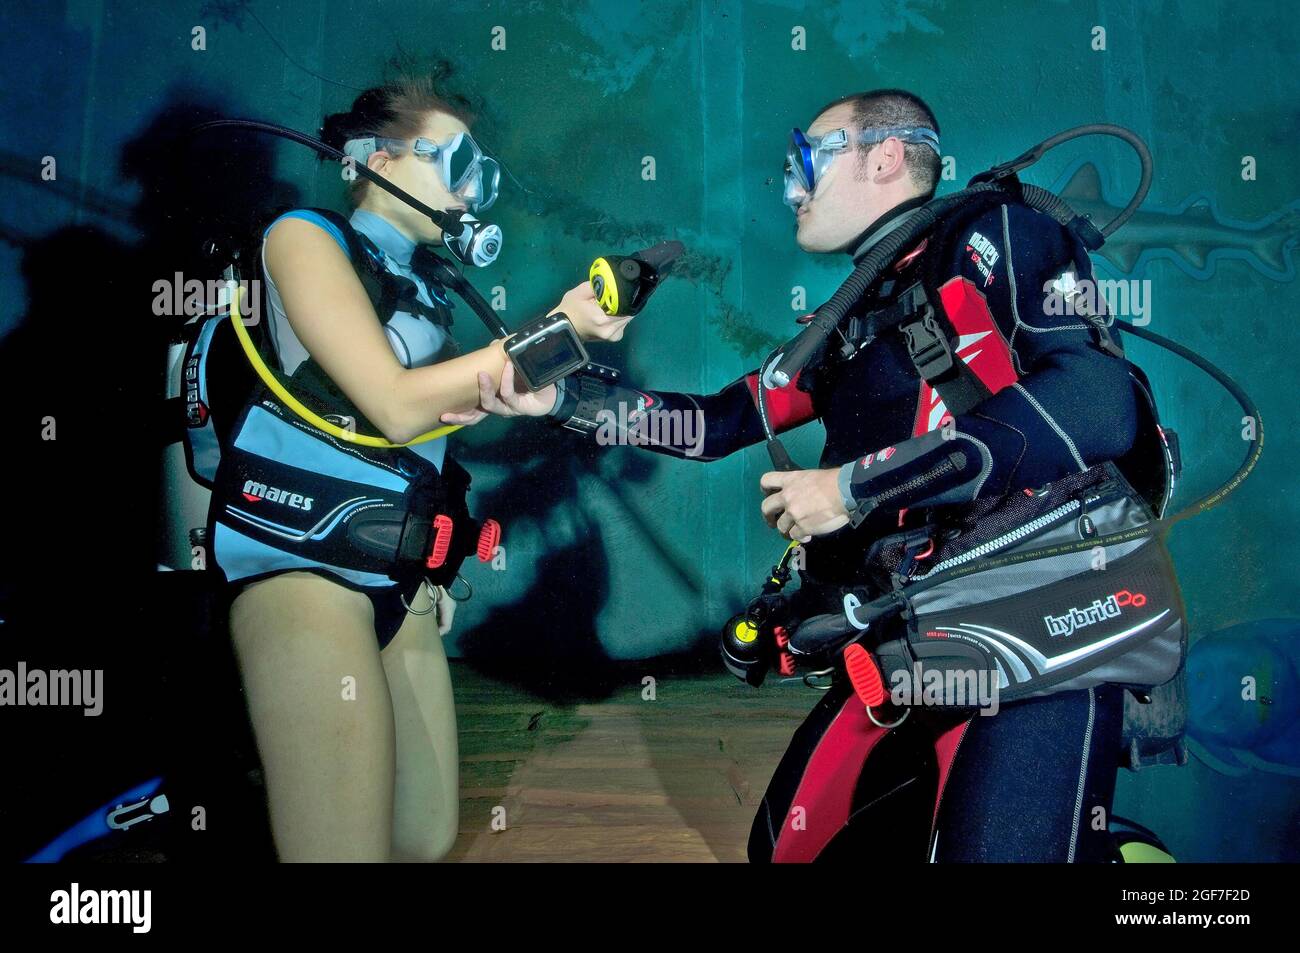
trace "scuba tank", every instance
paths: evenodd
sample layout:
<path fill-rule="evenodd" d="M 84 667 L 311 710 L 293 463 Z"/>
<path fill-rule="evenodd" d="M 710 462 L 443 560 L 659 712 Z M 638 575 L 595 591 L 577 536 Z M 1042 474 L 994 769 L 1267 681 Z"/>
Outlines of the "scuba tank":
<path fill-rule="evenodd" d="M 207 568 L 208 545 L 207 518 L 213 482 L 219 465 L 221 436 L 217 431 L 218 419 L 227 422 L 242 405 L 253 385 L 254 373 L 240 353 L 226 322 L 232 302 L 232 286 L 217 262 L 229 253 L 215 242 L 207 242 L 203 250 L 223 280 L 204 282 L 202 294 L 191 297 L 195 313 L 175 329 L 167 348 L 164 401 L 167 425 L 162 460 L 161 534 L 159 538 L 158 567 L 160 571 L 201 571 Z M 220 368 L 221 384 L 213 391 L 209 386 L 209 374 L 212 364 Z"/>
<path fill-rule="evenodd" d="M 157 561 L 159 571 L 185 571 L 206 569 L 206 520 L 211 490 L 191 476 L 187 468 L 185 443 L 179 439 L 163 447 L 160 510 L 160 531 Z M 184 383 L 185 341 L 179 340 L 170 343 L 167 351 L 164 400 L 170 404 L 182 398 Z"/>

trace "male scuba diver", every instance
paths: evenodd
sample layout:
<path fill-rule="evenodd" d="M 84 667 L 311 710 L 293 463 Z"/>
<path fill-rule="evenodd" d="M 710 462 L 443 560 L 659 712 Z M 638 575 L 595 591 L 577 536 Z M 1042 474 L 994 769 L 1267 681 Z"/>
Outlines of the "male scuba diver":
<path fill-rule="evenodd" d="M 801 319 L 821 342 L 790 373 L 792 347 L 710 396 L 642 390 L 578 374 L 534 393 L 516 393 L 509 365 L 498 390 L 481 377 L 480 412 L 443 419 L 471 424 L 484 413 L 542 415 L 570 429 L 593 434 L 610 421 L 625 421 L 629 438 L 650 427 L 653 414 L 699 414 L 704 427 L 687 428 L 689 443 L 658 427 L 655 442 L 627 440 L 656 452 L 709 462 L 767 439 L 776 468 L 761 477 L 765 521 L 802 549 L 801 585 L 774 610 L 781 672 L 791 676 L 795 654 L 817 658 L 815 631 L 829 619 L 877 647 L 874 661 L 856 646 L 822 656 L 831 687 L 794 736 L 760 804 L 747 847 L 752 862 L 852 858 L 868 848 L 894 860 L 1086 862 L 1111 860 L 1107 825 L 1119 761 L 1124 685 L 1159 684 L 1173 676 L 1182 658 L 1182 607 L 1172 575 L 1147 565 L 1137 584 L 1101 599 L 1073 591 L 1042 597 L 1053 576 L 1026 583 L 1039 563 L 1008 568 L 1015 584 L 990 584 L 979 624 L 922 624 L 904 612 L 860 621 L 854 610 L 954 561 L 976 560 L 1051 526 L 1077 544 L 1107 527 L 1134 526 L 1164 509 L 1176 454 L 1158 425 L 1145 377 L 1123 357 L 1117 332 L 1102 310 L 1067 306 L 1093 277 L 1087 252 L 1102 235 L 1085 220 L 1062 221 L 1022 200 L 1019 183 L 972 197 L 915 235 L 908 231 L 933 197 L 940 178 L 939 124 L 927 104 L 909 91 L 886 89 L 846 96 L 822 108 L 806 131 L 792 131 L 783 198 L 796 215 L 798 247 L 810 253 L 846 253 L 858 268 L 873 254 L 889 258 L 864 288 L 841 287 L 839 314 Z M 914 703 L 901 708 L 883 700 L 879 670 L 910 677 L 935 645 L 1004 689 L 1001 704 Z M 795 469 L 773 435 L 820 419 L 827 436 L 817 468 Z M 1045 625 L 1039 647 L 1012 633 L 1022 624 Z M 731 652 L 728 667 L 753 682 L 745 660 Z M 1132 613 L 1149 603 L 1154 615 L 1134 621 Z M 1127 647 L 1139 629 L 1145 642 L 1142 650 Z M 748 639 L 766 620 L 754 618 Z M 891 664 L 884 646 L 899 647 Z"/>

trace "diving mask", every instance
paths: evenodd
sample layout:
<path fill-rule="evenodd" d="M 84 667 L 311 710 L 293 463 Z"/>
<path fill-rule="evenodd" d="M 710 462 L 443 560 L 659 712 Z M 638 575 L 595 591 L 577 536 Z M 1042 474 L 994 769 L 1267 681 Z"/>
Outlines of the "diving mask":
<path fill-rule="evenodd" d="M 375 151 L 383 150 L 398 158 L 409 149 L 418 157 L 434 164 L 444 185 L 451 194 L 462 200 L 471 211 L 483 212 L 494 203 L 498 195 L 500 175 L 500 163 L 485 154 L 469 133 L 456 133 L 443 143 L 437 143 L 424 137 L 408 140 L 374 136 L 349 140 L 342 151 L 363 165 Z"/>
<path fill-rule="evenodd" d="M 796 127 L 792 132 L 785 162 L 783 200 L 787 206 L 796 209 L 810 197 L 836 155 L 850 147 L 850 132 L 843 128 L 817 136 L 809 136 Z M 858 134 L 856 143 L 875 144 L 895 136 L 905 142 L 926 144 L 940 155 L 938 134 L 934 130 L 923 127 L 881 127 L 867 129 Z"/>

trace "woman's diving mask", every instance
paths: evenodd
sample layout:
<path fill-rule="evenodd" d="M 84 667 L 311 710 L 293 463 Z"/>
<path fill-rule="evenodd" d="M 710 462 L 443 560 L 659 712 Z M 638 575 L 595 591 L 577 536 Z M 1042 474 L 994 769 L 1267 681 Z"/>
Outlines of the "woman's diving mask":
<path fill-rule="evenodd" d="M 499 189 L 500 169 L 498 162 L 486 155 L 469 133 L 456 133 L 444 142 L 438 143 L 424 137 L 408 140 L 374 136 L 349 140 L 342 151 L 359 163 L 366 163 L 372 154 L 382 150 L 398 158 L 410 150 L 419 158 L 432 163 L 439 173 L 442 183 L 452 195 L 464 201 L 469 211 L 484 212 L 495 202 Z"/>
<path fill-rule="evenodd" d="M 469 133 L 457 133 L 441 143 L 422 137 L 411 140 L 374 136 L 349 140 L 344 146 L 344 154 L 363 166 L 375 152 L 382 150 L 397 158 L 409 150 L 417 157 L 433 165 L 446 189 L 456 198 L 464 202 L 470 212 L 486 211 L 495 201 L 499 191 L 500 167 L 498 162 L 485 154 Z M 494 261 L 500 251 L 502 236 L 500 227 L 480 222 L 472 213 L 455 213 L 462 228 L 458 234 L 443 226 L 443 239 L 448 249 L 463 263 L 482 267 Z"/>
<path fill-rule="evenodd" d="M 848 149 L 851 143 L 849 130 L 842 128 L 817 136 L 809 136 L 797 128 L 792 130 L 784 168 L 783 202 L 795 210 L 810 197 L 836 155 Z M 938 134 L 934 130 L 923 127 L 880 127 L 867 129 L 858 134 L 855 142 L 863 144 L 876 144 L 890 137 L 896 137 L 905 142 L 926 144 L 940 155 Z"/>

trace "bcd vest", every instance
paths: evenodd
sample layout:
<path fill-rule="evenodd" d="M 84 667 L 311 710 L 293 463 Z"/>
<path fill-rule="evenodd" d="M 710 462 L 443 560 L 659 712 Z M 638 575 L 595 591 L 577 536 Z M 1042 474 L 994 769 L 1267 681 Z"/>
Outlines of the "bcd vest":
<path fill-rule="evenodd" d="M 1099 349 L 1126 364 L 1138 399 L 1139 428 L 1133 447 L 1121 458 L 1040 486 L 964 506 L 908 511 L 906 528 L 872 542 L 859 556 L 856 585 L 823 585 L 808 577 L 793 602 L 798 619 L 790 641 L 800 653 L 816 654 L 821 645 L 840 645 L 856 631 L 870 647 L 886 688 L 895 678 L 983 672 L 996 684 L 1005 701 L 1110 682 L 1143 690 L 1165 683 L 1177 673 L 1186 649 L 1185 608 L 1163 535 L 1151 531 L 1169 502 L 1179 467 L 1177 435 L 1162 428 L 1146 374 L 1126 360 L 1102 315 L 1085 315 Z M 885 334 L 901 334 L 918 375 L 938 391 L 949 413 L 964 414 L 988 397 L 990 392 L 956 353 L 959 335 L 944 310 L 939 290 L 940 270 L 963 222 L 984 209 L 976 207 L 937 225 L 919 259 L 918 277 L 886 306 L 849 319 L 844 334 L 845 351 Z M 1055 546 L 1061 550 L 1016 562 L 1017 554 Z M 1129 538 L 1090 547 L 1087 541 L 1119 533 Z M 877 673 L 862 666 L 863 678 L 874 679 Z"/>
<path fill-rule="evenodd" d="M 187 462 L 194 479 L 212 490 L 207 532 L 213 562 L 229 582 L 248 582 L 286 571 L 303 570 L 324 574 L 353 588 L 382 591 L 426 578 L 435 585 L 450 585 L 468 554 L 490 561 L 501 536 L 496 521 L 475 522 L 466 507 L 470 475 L 448 455 L 441 469 L 409 447 L 375 448 L 345 441 L 310 425 L 282 403 L 253 371 L 234 333 L 227 308 L 197 321 L 187 347 L 183 372 Z M 384 268 L 382 252 L 340 215 L 328 210 L 314 210 L 338 227 L 347 240 L 350 257 L 381 322 L 386 323 L 399 311 L 419 314 L 445 328 L 451 325 L 451 310 L 441 285 L 418 270 L 435 300 L 433 308 L 419 302 L 415 283 Z M 369 433 L 378 432 L 312 358 L 307 358 L 291 376 L 275 375 L 308 409 L 338 425 Z"/>

